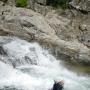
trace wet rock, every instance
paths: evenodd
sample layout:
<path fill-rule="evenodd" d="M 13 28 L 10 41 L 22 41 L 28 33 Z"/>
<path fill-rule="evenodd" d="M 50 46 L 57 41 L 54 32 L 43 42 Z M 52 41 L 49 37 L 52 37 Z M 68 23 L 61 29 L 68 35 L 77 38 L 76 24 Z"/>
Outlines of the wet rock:
<path fill-rule="evenodd" d="M 64 81 L 59 81 L 61 82 L 55 82 L 53 86 L 53 90 L 62 90 L 64 87 Z"/>
<path fill-rule="evenodd" d="M 0 48 L 0 55 L 7 55 L 7 53 L 1 45 Z"/>
<path fill-rule="evenodd" d="M 33 58 L 33 61 L 30 57 L 26 56 L 24 57 L 26 62 L 32 65 L 37 65 L 38 64 L 36 59 L 35 61 Z"/>

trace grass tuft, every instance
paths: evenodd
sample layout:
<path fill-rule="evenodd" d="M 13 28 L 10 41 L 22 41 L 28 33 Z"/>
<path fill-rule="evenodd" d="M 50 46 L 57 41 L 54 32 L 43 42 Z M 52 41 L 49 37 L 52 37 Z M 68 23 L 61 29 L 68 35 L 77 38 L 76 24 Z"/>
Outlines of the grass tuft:
<path fill-rule="evenodd" d="M 16 0 L 16 7 L 27 7 L 27 0 Z"/>

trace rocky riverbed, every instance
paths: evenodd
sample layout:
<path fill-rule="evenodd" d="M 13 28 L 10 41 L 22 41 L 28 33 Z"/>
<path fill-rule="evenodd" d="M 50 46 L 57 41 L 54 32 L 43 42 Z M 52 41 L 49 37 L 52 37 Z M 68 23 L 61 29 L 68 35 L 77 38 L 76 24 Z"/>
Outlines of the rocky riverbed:
<path fill-rule="evenodd" d="M 14 6 L 11 6 L 8 4 L 4 6 L 2 4 L 4 3 L 0 3 L 0 35 L 3 36 L 15 36 L 28 41 L 35 41 L 40 43 L 43 44 L 47 45 L 48 48 L 49 46 L 53 47 L 53 50 L 57 52 L 60 57 L 60 58 L 65 57 L 69 58 L 65 61 L 70 62 L 72 62 L 77 63 L 83 65 L 90 65 L 90 50 L 89 46 L 88 46 L 84 43 L 78 40 L 78 34 L 83 34 L 77 29 L 75 29 L 75 27 L 71 25 L 71 19 L 63 16 L 62 15 L 58 15 L 55 10 L 53 10 L 50 12 L 48 12 L 46 16 L 44 16 L 41 14 L 29 9 L 23 8 L 18 8 Z M 87 37 L 89 33 L 88 31 L 88 33 L 88 34 L 86 33 Z"/>
<path fill-rule="evenodd" d="M 54 80 L 58 81 L 63 79 L 65 82 L 64 90 L 90 90 L 90 0 L 70 0 L 69 6 L 70 7 L 65 10 L 64 10 L 60 8 L 54 8 L 48 4 L 53 0 L 27 0 L 27 6 L 23 8 L 19 7 L 16 7 L 16 3 L 15 0 L 0 0 L 0 90 L 51 90 L 53 86 L 54 82 Z"/>

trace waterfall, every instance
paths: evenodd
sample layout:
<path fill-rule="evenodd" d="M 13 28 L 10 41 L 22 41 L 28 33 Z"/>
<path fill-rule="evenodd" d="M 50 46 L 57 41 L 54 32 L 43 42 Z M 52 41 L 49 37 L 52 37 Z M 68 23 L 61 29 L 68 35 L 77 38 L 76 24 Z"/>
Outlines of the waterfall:
<path fill-rule="evenodd" d="M 30 43 L 24 40 L 19 39 L 15 37 L 0 37 L 0 45 L 2 48 L 3 49 L 2 52 L 7 52 L 4 54 L 5 53 L 0 54 L 0 90 L 48 90 L 52 89 L 54 82 L 54 80 L 58 81 L 61 80 L 65 80 L 64 90 L 90 90 L 90 78 L 89 76 L 85 76 L 79 75 L 75 72 L 73 72 L 69 70 L 62 64 L 61 60 L 56 60 L 56 58 L 50 54 L 48 50 L 43 49 L 38 43 Z"/>

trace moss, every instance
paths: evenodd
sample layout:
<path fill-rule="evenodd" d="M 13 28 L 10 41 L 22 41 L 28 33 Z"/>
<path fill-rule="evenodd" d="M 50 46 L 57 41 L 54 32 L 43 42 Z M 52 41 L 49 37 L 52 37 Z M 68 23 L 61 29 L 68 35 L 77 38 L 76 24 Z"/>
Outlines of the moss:
<path fill-rule="evenodd" d="M 27 0 L 16 0 L 16 7 L 26 7 L 27 5 Z"/>

